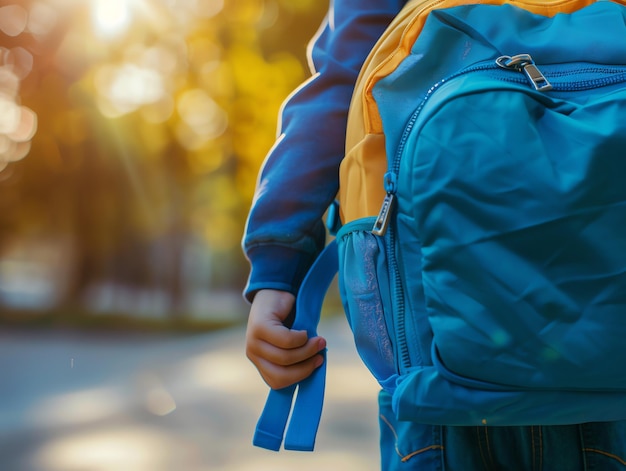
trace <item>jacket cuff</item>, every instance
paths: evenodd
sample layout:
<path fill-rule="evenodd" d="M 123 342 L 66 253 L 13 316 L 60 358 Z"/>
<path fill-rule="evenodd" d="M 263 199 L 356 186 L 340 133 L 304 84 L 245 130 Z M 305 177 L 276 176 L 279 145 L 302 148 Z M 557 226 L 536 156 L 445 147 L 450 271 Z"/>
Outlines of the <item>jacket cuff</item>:
<path fill-rule="evenodd" d="M 243 293 L 246 300 L 251 303 L 256 293 L 262 289 L 272 289 L 286 291 L 296 295 L 300 285 L 307 273 L 317 254 L 312 254 L 282 246 L 273 246 L 261 245 L 248 250 L 247 255 L 251 265 L 251 269 L 248 281 Z"/>

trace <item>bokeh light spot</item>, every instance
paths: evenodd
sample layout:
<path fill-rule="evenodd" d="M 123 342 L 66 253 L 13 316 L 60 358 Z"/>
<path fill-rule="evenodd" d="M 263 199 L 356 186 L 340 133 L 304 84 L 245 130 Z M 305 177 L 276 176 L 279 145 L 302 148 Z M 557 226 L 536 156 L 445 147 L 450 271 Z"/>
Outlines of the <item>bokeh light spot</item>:
<path fill-rule="evenodd" d="M 9 6 L 0 7 L 0 31 L 9 36 L 17 36 L 23 32 L 26 28 L 28 20 L 28 13 L 21 5 L 7 5 Z"/>
<path fill-rule="evenodd" d="M 6 96 L 0 95 L 0 134 L 9 134 L 14 132 L 17 129 L 21 116 L 20 106 L 16 104 L 14 100 Z"/>
<path fill-rule="evenodd" d="M 93 11 L 93 18 L 95 29 L 100 35 L 108 37 L 116 35 L 126 30 L 130 23 L 131 19 L 130 5 L 127 0 L 95 0 Z"/>
<path fill-rule="evenodd" d="M 172 97 L 168 95 L 164 95 L 159 101 L 144 106 L 141 111 L 142 116 L 147 122 L 156 124 L 165 122 L 172 116 L 174 109 L 174 102 Z"/>
<path fill-rule="evenodd" d="M 22 106 L 19 108 L 20 116 L 16 127 L 12 132 L 8 134 L 9 138 L 16 142 L 26 142 L 31 140 L 35 135 L 37 127 L 37 115 L 29 108 Z"/>
<path fill-rule="evenodd" d="M 8 138 L 8 136 L 0 134 L 0 156 L 5 154 L 9 152 L 11 149 L 13 144 L 12 143 L 11 139 Z"/>
<path fill-rule="evenodd" d="M 96 87 L 102 98 L 106 99 L 106 103 L 100 102 L 100 111 L 108 117 L 117 117 L 134 111 L 143 105 L 155 103 L 162 99 L 165 94 L 165 87 L 162 75 L 155 70 L 128 63 L 117 67 L 109 65 L 102 67 L 96 75 Z"/>
<path fill-rule="evenodd" d="M 228 124 L 227 114 L 203 89 L 193 89 L 184 93 L 178 101 L 178 112 L 183 121 L 179 127 L 177 134 L 182 145 L 189 149 L 195 149 L 212 139 L 215 139 L 224 133 Z"/>
<path fill-rule="evenodd" d="M 7 162 L 15 162 L 20 160 L 27 156 L 30 151 L 31 147 L 31 142 L 20 142 L 10 141 L 10 146 L 9 150 L 0 156 L 0 160 L 1 159 Z"/>
<path fill-rule="evenodd" d="M 0 67 L 0 93 L 8 96 L 15 97 L 18 93 L 20 86 L 20 82 L 19 78 L 15 73 L 13 69 L 10 65 L 4 65 Z M 2 53 L 2 49 L 0 47 L 0 54 Z"/>
<path fill-rule="evenodd" d="M 23 79 L 31 72 L 33 65 L 33 58 L 32 54 L 22 47 L 15 47 L 7 52 L 5 59 L 6 64 L 11 66 L 15 74 L 19 79 Z"/>
<path fill-rule="evenodd" d="M 43 2 L 35 2 L 31 8 L 28 17 L 27 30 L 35 36 L 44 36 L 52 31 L 57 22 L 58 18 L 57 13 L 53 7 Z"/>

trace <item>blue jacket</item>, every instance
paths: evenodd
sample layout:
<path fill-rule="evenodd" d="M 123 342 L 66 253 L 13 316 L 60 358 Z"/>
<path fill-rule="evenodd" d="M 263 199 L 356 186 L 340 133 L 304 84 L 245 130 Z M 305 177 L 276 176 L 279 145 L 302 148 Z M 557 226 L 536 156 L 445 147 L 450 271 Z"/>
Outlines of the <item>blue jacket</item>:
<path fill-rule="evenodd" d="M 318 34 L 312 41 L 309 50 L 313 76 L 293 92 L 284 104 L 279 126 L 280 135 L 266 159 L 261 171 L 243 242 L 244 251 L 251 265 L 251 273 L 244 293 L 249 301 L 259 289 L 274 289 L 287 291 L 295 294 L 310 265 L 325 242 L 325 229 L 322 221 L 323 215 L 338 191 L 339 166 L 344 155 L 347 113 L 354 85 L 360 69 L 369 51 L 387 26 L 404 5 L 407 0 L 334 0 Z"/>

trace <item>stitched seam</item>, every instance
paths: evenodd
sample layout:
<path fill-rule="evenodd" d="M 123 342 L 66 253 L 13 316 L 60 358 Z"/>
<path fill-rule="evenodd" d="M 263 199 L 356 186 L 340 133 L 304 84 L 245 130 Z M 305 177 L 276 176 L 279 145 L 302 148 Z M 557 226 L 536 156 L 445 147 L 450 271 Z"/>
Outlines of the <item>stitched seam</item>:
<path fill-rule="evenodd" d="M 404 459 L 404 455 L 400 451 L 398 443 L 399 439 L 397 433 L 395 429 L 388 419 L 382 414 L 380 414 L 380 418 L 389 428 L 393 434 L 395 439 L 394 442 L 394 448 L 396 453 L 402 460 Z"/>
<path fill-rule="evenodd" d="M 398 436 L 393 426 L 386 417 L 382 414 L 379 415 L 380 419 L 384 421 L 387 426 L 389 427 L 395 437 L 396 443 L 398 439 Z"/>
<path fill-rule="evenodd" d="M 613 459 L 617 461 L 621 464 L 625 466 L 626 466 L 626 460 L 614 454 L 600 450 L 595 449 L 591 448 L 583 448 L 583 451 L 588 452 L 598 453 L 599 454 Z"/>
<path fill-rule="evenodd" d="M 429 446 L 413 452 L 403 457 L 402 456 L 401 462 L 405 462 L 409 460 L 413 457 L 424 452 L 432 450 L 442 450 L 445 448 L 441 445 L 433 445 Z"/>
<path fill-rule="evenodd" d="M 405 455 L 400 451 L 398 443 L 399 439 L 397 433 L 395 429 L 388 419 L 382 414 L 378 415 L 382 421 L 387 425 L 393 434 L 395 438 L 395 443 L 394 447 L 397 454 L 400 457 L 402 462 L 405 462 L 409 460 L 413 457 L 424 452 L 431 450 L 442 450 L 445 448 L 441 445 L 432 445 L 413 452 L 407 455 Z"/>

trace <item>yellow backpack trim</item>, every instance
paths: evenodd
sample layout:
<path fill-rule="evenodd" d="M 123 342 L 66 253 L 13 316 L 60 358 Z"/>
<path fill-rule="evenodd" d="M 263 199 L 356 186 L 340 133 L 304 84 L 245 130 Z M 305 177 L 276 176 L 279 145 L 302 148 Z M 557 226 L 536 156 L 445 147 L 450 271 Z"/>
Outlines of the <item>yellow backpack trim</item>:
<path fill-rule="evenodd" d="M 346 140 L 346 153 L 340 168 L 340 188 L 338 198 L 340 205 L 340 216 L 343 223 L 378 214 L 385 195 L 382 178 L 387 170 L 387 163 L 382 123 L 372 91 L 378 81 L 392 73 L 410 53 L 413 44 L 421 32 L 428 15 L 432 10 L 478 3 L 496 5 L 509 3 L 534 13 L 546 16 L 553 16 L 558 13 L 571 13 L 595 2 L 595 0 L 553 0 L 539 1 L 495 0 L 474 1 L 464 0 L 411 0 L 394 19 L 373 48 L 365 62 L 356 83 L 348 118 Z M 626 0 L 618 0 L 623 4 Z"/>

